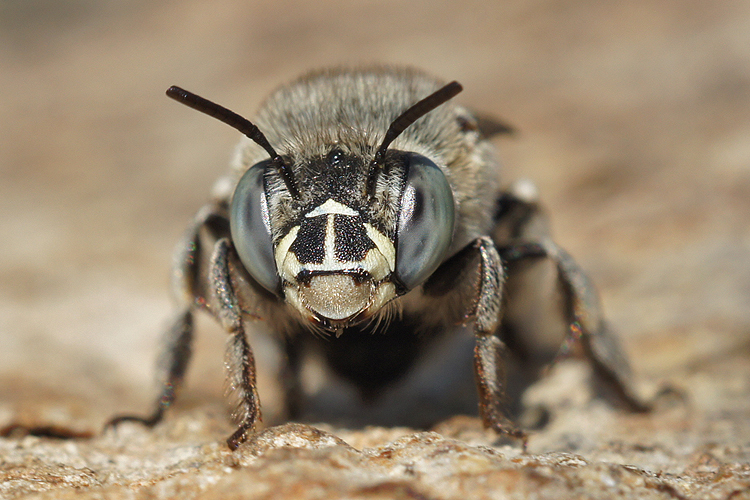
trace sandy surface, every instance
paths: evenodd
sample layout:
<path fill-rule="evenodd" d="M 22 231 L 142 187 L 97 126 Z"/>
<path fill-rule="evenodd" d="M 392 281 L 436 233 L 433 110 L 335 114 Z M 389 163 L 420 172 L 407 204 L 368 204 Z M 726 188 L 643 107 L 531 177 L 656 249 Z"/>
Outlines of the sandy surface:
<path fill-rule="evenodd" d="M 750 4 L 741 1 L 527 2 L 386 2 L 266 3 L 185 1 L 175 5 L 129 0 L 113 2 L 32 0 L 0 3 L 0 311 L 0 425 L 54 426 L 97 435 L 91 439 L 58 440 L 15 433 L 0 441 L 0 497 L 192 498 L 750 498 L 750 18 Z M 551 423 L 532 434 L 527 456 L 514 443 L 499 443 L 470 416 L 451 418 L 428 433 L 396 424 L 360 429 L 318 424 L 274 428 L 232 455 L 222 444 L 230 429 L 222 398 L 223 333 L 205 317 L 200 320 L 196 355 L 183 396 L 165 423 L 152 431 L 129 425 L 101 436 L 97 432 L 111 414 L 145 408 L 152 396 L 152 368 L 159 332 L 169 317 L 168 270 L 173 245 L 227 163 L 238 134 L 164 98 L 163 90 L 176 83 L 251 116 L 267 92 L 305 70 L 326 65 L 366 62 L 409 63 L 465 85 L 459 102 L 511 122 L 521 133 L 498 142 L 505 164 L 503 179 L 533 178 L 552 216 L 555 237 L 590 273 L 600 290 L 608 318 L 621 336 L 645 392 L 667 382 L 687 393 L 686 404 L 666 405 L 650 415 L 631 415 L 590 397 L 587 367 L 573 362 L 561 365 L 528 396 L 552 402 Z M 274 377 L 261 376 L 267 424 L 274 425 Z"/>

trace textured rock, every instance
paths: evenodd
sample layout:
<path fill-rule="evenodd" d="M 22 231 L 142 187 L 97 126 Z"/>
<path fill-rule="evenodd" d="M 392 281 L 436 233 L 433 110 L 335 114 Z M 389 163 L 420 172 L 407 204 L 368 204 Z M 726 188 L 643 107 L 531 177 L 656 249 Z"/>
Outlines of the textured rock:
<path fill-rule="evenodd" d="M 579 498 L 750 499 L 750 106 L 750 6 L 741 1 L 527 2 L 457 2 L 303 3 L 282 10 L 273 2 L 215 4 L 190 0 L 177 6 L 134 0 L 111 2 L 38 0 L 0 3 L 0 235 L 0 429 L 0 498 L 8 498 Z M 449 384 L 439 365 L 424 366 L 413 393 L 402 386 L 377 407 L 361 407 L 345 388 L 327 392 L 311 407 L 312 426 L 281 423 L 274 369 L 278 355 L 259 336 L 252 340 L 262 366 L 260 385 L 267 428 L 232 454 L 223 442 L 232 431 L 222 400 L 222 330 L 200 317 L 195 361 L 181 397 L 164 422 L 151 430 L 129 424 L 100 434 L 103 423 L 115 413 L 145 409 L 152 396 L 151 376 L 159 329 L 169 316 L 167 277 L 171 248 L 225 166 L 238 134 L 169 102 L 161 92 L 176 83 L 250 115 L 270 89 L 311 67 L 362 61 L 410 63 L 464 84 L 460 102 L 511 122 L 521 133 L 498 142 L 505 161 L 504 181 L 533 178 L 552 216 L 555 237 L 590 273 L 600 289 L 608 318 L 622 338 L 646 394 L 666 383 L 685 392 L 685 401 L 665 401 L 651 415 L 628 414 L 595 397 L 585 364 L 566 360 L 524 395 L 523 423 L 544 425 L 531 432 L 528 453 L 482 429 L 475 415 L 470 367 L 459 359 L 466 346 L 457 349 Z M 441 421 L 427 433 L 415 425 L 437 417 Z"/>

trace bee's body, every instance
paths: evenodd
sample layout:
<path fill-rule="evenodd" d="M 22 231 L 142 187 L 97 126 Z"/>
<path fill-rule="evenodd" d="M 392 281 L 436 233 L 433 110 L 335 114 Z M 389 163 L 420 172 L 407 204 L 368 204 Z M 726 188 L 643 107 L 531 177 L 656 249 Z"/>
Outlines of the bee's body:
<path fill-rule="evenodd" d="M 520 260 L 549 258 L 557 268 L 565 304 L 563 314 L 573 336 L 579 336 L 598 373 L 611 382 L 627 400 L 638 406 L 627 390 L 628 366 L 600 319 L 594 291 L 573 261 L 547 238 L 531 234 L 539 212 L 534 201 L 520 191 L 501 192 L 498 182 L 498 164 L 493 150 L 472 114 L 449 100 L 461 87 L 454 83 L 442 88 L 437 80 L 410 69 L 376 68 L 315 72 L 274 92 L 260 110 L 255 121 L 263 135 L 232 113 L 177 88 L 169 94 L 242 130 L 252 139 L 242 142 L 230 176 L 219 183 L 217 199 L 202 210 L 178 250 L 174 278 L 180 309 L 168 342 L 165 387 L 154 414 L 144 421 L 155 424 L 173 398 L 188 362 L 194 308 L 204 308 L 218 318 L 232 335 L 227 360 L 230 386 L 237 398 L 240 429 L 228 440 L 231 448 L 241 443 L 260 416 L 252 351 L 245 336 L 245 323 L 261 319 L 285 344 L 289 365 L 288 404 L 294 406 L 299 395 L 299 361 L 303 347 L 315 343 L 336 373 L 357 385 L 365 396 L 372 396 L 410 370 L 428 342 L 464 323 L 472 323 L 476 337 L 474 366 L 483 421 L 499 432 L 521 436 L 502 415 L 504 334 L 513 329 L 502 329 L 502 302 L 506 271 Z M 523 339 L 507 337 L 510 345 L 524 345 Z"/>

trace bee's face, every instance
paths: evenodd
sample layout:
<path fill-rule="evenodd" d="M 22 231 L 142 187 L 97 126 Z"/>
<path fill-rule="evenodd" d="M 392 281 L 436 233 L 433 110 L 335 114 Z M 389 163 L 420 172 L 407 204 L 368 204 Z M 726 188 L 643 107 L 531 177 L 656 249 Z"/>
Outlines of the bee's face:
<path fill-rule="evenodd" d="M 408 127 L 418 140 L 411 140 L 415 150 L 435 151 L 424 143 L 455 144 L 453 119 L 434 120 L 432 127 L 412 124 L 462 91 L 459 83 L 451 82 L 403 110 L 400 103 L 411 101 L 412 89 L 384 81 L 379 86 L 375 80 L 386 74 L 374 73 L 357 81 L 348 81 L 344 75 L 318 75 L 293 88 L 281 89 L 264 109 L 273 118 L 268 129 L 287 150 L 280 156 L 259 128 L 237 114 L 178 87 L 169 88 L 167 94 L 185 104 L 217 118 L 243 132 L 271 157 L 249 166 L 240 179 L 232 197 L 229 217 L 232 243 L 245 269 L 258 284 L 281 297 L 304 317 L 325 328 L 336 331 L 364 320 L 379 312 L 390 300 L 422 284 L 442 263 L 452 243 L 456 221 L 454 194 L 442 168 L 424 154 L 388 148 Z M 385 121 L 391 113 L 401 113 L 389 123 Z M 360 92 L 365 85 L 379 92 Z M 383 134 L 378 148 L 372 142 Z"/>
<path fill-rule="evenodd" d="M 384 166 L 378 174 L 373 193 L 367 193 L 370 161 L 333 150 L 328 155 L 294 170 L 306 172 L 304 178 L 298 176 L 299 194 L 295 200 L 284 186 L 270 160 L 251 167 L 239 182 L 232 200 L 230 220 L 233 241 L 241 260 L 252 277 L 268 290 L 283 294 L 287 302 L 308 319 L 325 328 L 338 329 L 358 323 L 374 315 L 389 301 L 421 284 L 442 262 L 450 244 L 454 228 L 454 201 L 449 184 L 440 168 L 427 158 L 415 153 L 389 151 Z"/>

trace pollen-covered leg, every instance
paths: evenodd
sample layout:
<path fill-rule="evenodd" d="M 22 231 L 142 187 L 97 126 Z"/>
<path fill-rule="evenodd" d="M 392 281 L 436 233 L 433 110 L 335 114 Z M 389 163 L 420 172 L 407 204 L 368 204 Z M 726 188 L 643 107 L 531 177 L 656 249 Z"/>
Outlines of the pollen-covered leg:
<path fill-rule="evenodd" d="M 197 215 L 194 222 L 176 248 L 172 273 L 172 291 L 178 310 L 164 336 L 162 343 L 162 350 L 157 363 L 157 379 L 160 391 L 151 413 L 146 416 L 124 415 L 115 417 L 107 423 L 105 427 L 114 426 L 124 421 L 138 422 L 150 427 L 155 425 L 162 420 L 165 410 L 173 403 L 184 378 L 191 356 L 191 349 L 193 337 L 193 313 L 195 308 L 205 306 L 206 302 L 197 286 L 202 258 L 202 244 L 201 231 L 205 230 L 216 237 L 222 232 L 227 222 L 222 206 L 211 204 L 205 206 Z"/>
<path fill-rule="evenodd" d="M 443 302 L 442 306 L 460 311 L 456 319 L 473 320 L 476 342 L 474 354 L 474 368 L 479 401 L 479 412 L 485 426 L 493 429 L 498 433 L 522 440 L 525 449 L 527 436 L 509 420 L 503 411 L 505 399 L 505 365 L 506 345 L 496 336 L 502 315 L 502 298 L 505 275 L 500 257 L 492 241 L 488 238 L 478 238 L 441 266 L 426 283 L 424 287 L 425 294 Z"/>
<path fill-rule="evenodd" d="M 243 443 L 261 418 L 260 405 L 256 385 L 256 371 L 254 357 L 243 326 L 241 309 L 233 285 L 233 273 L 236 268 L 231 262 L 238 260 L 228 239 L 222 238 L 216 244 L 210 266 L 211 310 L 231 336 L 228 343 L 225 361 L 227 372 L 227 394 L 236 400 L 233 415 L 239 427 L 227 440 L 228 447 L 233 450 Z"/>

